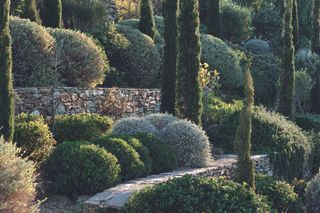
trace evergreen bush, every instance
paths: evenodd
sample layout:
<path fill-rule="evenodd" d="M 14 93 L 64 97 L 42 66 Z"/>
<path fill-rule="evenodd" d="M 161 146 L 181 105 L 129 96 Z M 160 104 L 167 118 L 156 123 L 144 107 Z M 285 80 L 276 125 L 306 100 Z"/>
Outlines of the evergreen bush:
<path fill-rule="evenodd" d="M 177 168 L 177 160 L 174 151 L 164 142 L 160 140 L 155 136 L 151 134 L 140 133 L 130 136 L 124 136 L 122 137 L 129 138 L 134 138 L 139 140 L 149 151 L 150 157 L 152 161 L 152 173 L 155 174 L 172 171 Z"/>
<path fill-rule="evenodd" d="M 61 81 L 64 85 L 74 87 L 94 87 L 99 84 L 103 83 L 105 75 L 109 68 L 108 60 L 104 52 L 91 37 L 89 37 L 84 34 L 77 31 L 68 30 L 60 29 L 49 29 L 50 34 L 53 36 L 56 41 L 56 46 L 55 50 L 56 56 L 56 63 L 57 71 L 61 77 Z"/>
<path fill-rule="evenodd" d="M 112 129 L 112 134 L 115 135 L 133 135 L 139 133 L 148 133 L 152 134 L 157 135 L 158 133 L 157 129 L 147 120 L 146 120 L 143 118 L 134 117 L 130 117 L 128 118 L 124 118 L 120 119 L 116 122 L 115 123 Z"/>
<path fill-rule="evenodd" d="M 221 29 L 221 38 L 235 42 L 239 43 L 240 42 L 247 39 L 251 36 L 252 32 L 252 11 L 251 9 L 246 7 L 242 7 L 237 5 L 231 1 L 228 1 L 228 3 L 223 3 L 221 6 L 221 23 L 223 27 Z"/>
<path fill-rule="evenodd" d="M 136 150 L 124 140 L 113 137 L 105 136 L 93 140 L 93 143 L 105 149 L 109 152 L 113 154 L 118 159 L 121 169 L 121 178 L 124 180 L 128 180 L 140 177 L 147 175 L 147 171 L 146 166 L 142 160 L 140 156 Z"/>
<path fill-rule="evenodd" d="M 143 33 L 147 35 L 152 39 L 154 39 L 155 33 L 156 32 L 155 23 L 153 16 L 153 12 L 152 1 L 150 0 L 140 0 L 140 18 L 138 26 L 139 30 Z"/>
<path fill-rule="evenodd" d="M 184 168 L 193 167 L 204 167 L 209 165 L 211 158 L 211 149 L 209 141 L 207 136 L 205 132 L 198 126 L 186 120 L 178 120 L 180 121 L 173 122 L 161 131 L 161 140 L 165 142 L 174 152 L 177 158 L 179 167 L 186 167 Z"/>
<path fill-rule="evenodd" d="M 301 114 L 295 115 L 295 116 L 294 120 L 296 124 L 304 130 L 309 131 L 313 130 L 319 132 L 320 132 L 320 115 L 312 114 L 308 114 L 309 113 L 305 114 Z"/>
<path fill-rule="evenodd" d="M 119 181 L 120 167 L 116 157 L 104 149 L 90 143 L 77 141 L 79 142 L 66 142 L 59 144 L 52 154 L 44 164 L 43 167 L 45 178 L 51 182 L 51 188 L 55 193 L 69 195 L 85 195 L 97 193 L 115 185 Z"/>
<path fill-rule="evenodd" d="M 202 50 L 201 57 L 201 61 L 209 64 L 210 69 L 214 70 L 215 68 L 219 72 L 221 77 L 220 82 L 222 89 L 231 90 L 238 90 L 242 86 L 243 78 L 243 73 L 242 69 L 240 65 L 240 61 L 239 57 L 236 52 L 231 49 L 228 45 L 221 40 L 210 35 L 201 35 Z"/>
<path fill-rule="evenodd" d="M 289 208 L 294 206 L 298 201 L 298 195 L 294 192 L 294 188 L 289 184 L 284 181 L 278 181 L 274 179 L 270 176 L 258 174 L 256 177 L 256 193 L 267 197 L 267 199 L 272 209 L 274 209 L 278 212 L 287 212 Z"/>
<path fill-rule="evenodd" d="M 97 114 L 93 113 L 78 113 L 80 114 L 68 115 L 60 115 L 55 117 L 54 130 L 55 130 L 54 135 L 55 139 L 60 143 L 64 141 L 73 141 L 90 140 L 105 134 L 109 133 L 112 127 L 113 122 L 112 119 L 106 116 L 101 116 Z"/>
<path fill-rule="evenodd" d="M 302 178 L 308 169 L 308 161 L 310 156 L 311 148 L 307 138 L 300 128 L 293 123 L 277 113 L 268 112 L 262 108 L 255 108 L 252 119 L 253 124 L 252 141 L 252 152 L 256 154 L 269 154 L 274 175 L 288 180 L 293 180 L 295 177 Z M 210 138 L 214 138 L 214 142 L 215 148 L 221 148 L 228 153 L 234 153 L 233 147 L 234 141 L 234 137 L 239 117 L 239 106 L 236 104 L 231 105 L 227 104 L 220 104 L 220 106 L 214 106 L 210 107 L 210 121 L 212 124 L 207 132 Z"/>
<path fill-rule="evenodd" d="M 44 0 L 43 2 L 42 21 L 43 25 L 47 27 L 58 28 L 62 28 L 63 24 L 62 17 L 62 0 Z"/>
<path fill-rule="evenodd" d="M 307 208 L 308 212 L 313 213 L 319 212 L 320 210 L 320 172 L 307 184 L 305 197 L 306 199 Z"/>
<path fill-rule="evenodd" d="M 157 185 L 153 187 L 148 187 L 130 197 L 128 202 L 125 207 L 124 212 L 130 213 L 147 212 L 145 213 L 175 212 L 179 213 L 186 212 L 214 212 L 218 213 L 227 212 L 237 212 L 241 213 L 250 212 L 269 212 L 270 210 L 269 206 L 264 202 L 262 198 L 255 194 L 253 190 L 247 187 L 222 178 L 215 179 L 203 178 L 197 178 L 189 176 L 183 176 L 183 177 L 170 180 L 168 182 Z"/>
<path fill-rule="evenodd" d="M 21 150 L 16 148 L 14 144 L 10 142 L 8 143 L 4 142 L 3 138 L 0 138 L 0 171 L 1 169 L 0 178 L 0 192 L 1 190 L 0 199 L 0 212 L 27 212 L 34 213 L 38 212 L 36 198 L 36 170 L 34 165 L 31 161 L 18 157 Z"/>
<path fill-rule="evenodd" d="M 12 35 L 12 51 L 13 64 L 14 64 L 13 68 L 14 86 L 19 87 L 44 86 L 53 85 L 55 81 L 55 74 L 53 68 L 53 62 L 54 54 L 53 50 L 55 45 L 55 41 L 51 35 L 47 32 L 45 28 L 37 24 L 26 19 L 22 19 L 15 17 L 11 17 L 10 22 L 10 28 Z"/>
<path fill-rule="evenodd" d="M 171 123 L 175 121 L 178 121 L 178 118 L 174 117 L 173 115 L 164 113 L 165 114 L 158 113 L 156 114 L 151 114 L 144 117 L 144 119 L 150 122 L 156 129 L 160 131 L 161 130 L 165 128 Z"/>
<path fill-rule="evenodd" d="M 40 163 L 46 159 L 51 153 L 56 143 L 50 130 L 48 126 L 44 121 L 43 117 L 39 116 L 34 116 L 25 114 L 21 114 L 16 117 L 15 125 L 14 142 L 18 144 L 16 145 L 21 148 L 21 153 L 20 153 L 22 157 L 27 157 L 31 160 L 37 162 L 35 163 Z"/>

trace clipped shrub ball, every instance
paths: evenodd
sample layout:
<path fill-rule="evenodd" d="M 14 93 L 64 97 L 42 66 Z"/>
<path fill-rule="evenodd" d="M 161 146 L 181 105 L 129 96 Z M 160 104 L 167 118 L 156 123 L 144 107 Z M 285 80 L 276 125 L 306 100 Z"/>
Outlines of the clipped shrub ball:
<path fill-rule="evenodd" d="M 50 34 L 55 38 L 56 42 L 56 46 L 55 50 L 56 52 L 57 62 L 56 66 L 58 70 L 57 70 L 61 78 L 61 81 L 64 85 L 74 87 L 94 87 L 99 84 L 102 84 L 105 78 L 106 71 L 108 71 L 109 67 L 107 58 L 104 52 L 97 44 L 93 39 L 82 33 L 77 31 L 68 30 L 62 29 L 49 29 Z"/>
<path fill-rule="evenodd" d="M 52 182 L 51 187 L 54 193 L 69 195 L 85 195 L 97 193 L 115 185 L 119 181 L 120 167 L 117 158 L 106 150 L 88 142 L 82 142 L 66 142 L 59 144 L 50 157 L 44 164 L 43 169 L 46 179 Z"/>
<path fill-rule="evenodd" d="M 246 213 L 249 212 L 269 212 L 270 208 L 260 197 L 255 194 L 253 190 L 247 187 L 225 179 L 219 178 L 210 179 L 208 178 L 198 178 L 187 175 L 180 178 L 173 179 L 153 187 L 148 187 L 142 190 L 130 197 L 128 203 L 125 205 L 124 212 L 137 213 L 143 212 L 148 213 L 177 212 L 175 213 L 194 212 L 213 212 L 217 213 L 232 212 Z"/>
<path fill-rule="evenodd" d="M 222 22 L 221 35 L 223 39 L 228 40 L 234 42 L 240 42 L 247 39 L 251 36 L 252 32 L 252 9 L 247 7 L 242 7 L 230 1 L 226 2 L 228 3 L 222 3 L 221 8 L 221 20 Z"/>
<path fill-rule="evenodd" d="M 261 54 L 272 53 L 272 51 L 268 42 L 268 41 L 263 40 L 259 39 L 251 39 L 247 41 L 243 43 L 242 42 L 242 46 L 247 50 L 253 54 Z"/>
<path fill-rule="evenodd" d="M 316 213 L 320 211 L 320 172 L 307 184 L 305 197 L 306 201 L 307 207 L 308 212 L 315 213 Z"/>
<path fill-rule="evenodd" d="M 132 136 L 124 135 L 120 136 L 116 136 L 115 138 L 122 139 L 135 149 L 135 151 L 139 154 L 140 158 L 144 164 L 144 167 L 146 171 L 143 173 L 148 174 L 150 174 L 152 171 L 152 160 L 150 156 L 149 150 L 140 142 L 140 140 Z"/>
<path fill-rule="evenodd" d="M 115 122 L 115 123 L 112 129 L 112 134 L 115 135 L 133 135 L 139 133 L 148 133 L 152 134 L 157 135 L 158 133 L 157 129 L 148 121 L 142 118 L 134 117 L 129 117 L 127 118 L 123 118 Z"/>
<path fill-rule="evenodd" d="M 173 151 L 167 144 L 160 140 L 155 136 L 151 134 L 140 133 L 130 136 L 120 136 L 125 138 L 123 139 L 130 138 L 134 138 L 138 140 L 145 147 L 149 150 L 149 154 L 152 162 L 152 173 L 155 174 L 172 171 L 177 168 L 177 160 L 174 152 Z"/>
<path fill-rule="evenodd" d="M 233 90 L 238 90 L 242 86 L 243 78 L 243 72 L 240 65 L 240 61 L 239 57 L 236 52 L 231 49 L 228 45 L 218 38 L 208 35 L 203 34 L 201 37 L 202 48 L 201 57 L 201 61 L 208 63 L 211 70 L 217 69 L 220 74 L 221 79 L 220 80 L 221 85 L 222 89 Z"/>
<path fill-rule="evenodd" d="M 129 87 L 150 88 L 154 88 L 159 86 L 159 75 L 161 67 L 161 58 L 157 48 L 151 38 L 143 34 L 139 31 L 130 27 L 121 25 L 117 25 L 117 30 L 125 36 L 129 42 L 129 46 L 124 50 L 120 50 L 114 55 L 117 55 L 117 60 L 111 65 L 124 72 L 125 72 L 125 80 L 128 84 Z"/>
<path fill-rule="evenodd" d="M 278 81 L 282 68 L 281 62 L 279 58 L 272 54 L 251 54 L 252 66 L 252 75 L 254 84 L 255 94 L 254 96 L 255 100 L 255 104 L 259 105 L 261 104 L 269 108 L 274 107 L 276 103 L 278 95 L 278 90 L 279 86 Z"/>
<path fill-rule="evenodd" d="M 176 155 L 179 167 L 204 167 L 209 165 L 211 158 L 211 149 L 209 141 L 207 136 L 205 132 L 196 125 L 186 120 L 182 120 L 171 123 L 161 132 L 161 139 L 170 146 Z"/>
<path fill-rule="evenodd" d="M 161 130 L 171 123 L 175 121 L 178 121 L 178 118 L 174 117 L 173 115 L 164 113 L 165 114 L 158 113 L 156 114 L 151 114 L 145 117 L 144 118 L 152 124 L 157 130 Z"/>
<path fill-rule="evenodd" d="M 127 180 L 145 176 L 147 170 L 140 156 L 136 150 L 125 141 L 121 139 L 107 136 L 105 136 L 94 140 L 93 143 L 105 149 L 109 152 L 113 154 L 118 160 L 121 167 L 121 175 L 123 180 Z"/>
<path fill-rule="evenodd" d="M 252 118 L 252 152 L 255 154 L 269 154 L 274 176 L 283 178 L 292 181 L 295 177 L 299 178 L 303 177 L 308 168 L 308 159 L 310 155 L 311 148 L 307 138 L 301 129 L 292 122 L 279 114 L 275 113 L 269 112 L 262 108 L 255 108 Z M 221 148 L 227 153 L 234 153 L 234 137 L 239 120 L 239 111 L 242 109 L 236 104 L 228 104 L 226 103 L 219 106 L 213 106 L 209 108 L 210 112 L 209 113 L 210 128 L 207 132 L 210 138 L 214 138 L 214 144 L 215 148 Z M 215 116 L 218 112 L 221 116 Z"/>
<path fill-rule="evenodd" d="M 90 141 L 92 139 L 108 133 L 111 130 L 113 122 L 112 119 L 106 116 L 101 116 L 97 114 L 93 113 L 78 113 L 80 114 L 68 115 L 60 115 L 55 118 L 54 136 L 58 142 L 69 141 L 73 141 L 86 140 Z"/>
<path fill-rule="evenodd" d="M 277 210 L 277 212 L 287 212 L 289 208 L 295 205 L 298 201 L 298 195 L 294 192 L 294 188 L 289 184 L 283 181 L 279 181 L 275 180 L 270 176 L 259 174 L 257 175 L 256 176 L 256 192 L 257 194 L 266 196 L 269 203 L 272 208 Z"/>
<path fill-rule="evenodd" d="M 18 144 L 16 145 L 21 148 L 21 157 L 27 157 L 31 160 L 37 162 L 35 163 L 40 163 L 48 157 L 51 153 L 56 143 L 50 130 L 48 126 L 44 121 L 43 117 L 24 114 L 19 114 L 21 115 L 16 116 L 14 136 L 14 142 Z"/>
<path fill-rule="evenodd" d="M 15 17 L 10 17 L 10 29 L 12 37 L 12 51 L 13 69 L 14 85 L 15 87 L 44 86 L 53 85 L 55 78 L 52 61 L 54 55 L 53 50 L 55 45 L 55 41 L 51 35 L 47 32 L 45 28 L 41 26 L 34 22 L 32 22 L 27 19 L 22 19 Z"/>
<path fill-rule="evenodd" d="M 32 213 L 37 212 L 36 193 L 36 170 L 34 165 L 32 162 L 22 158 L 18 156 L 21 151 L 20 149 L 16 148 L 14 144 L 5 142 L 1 136 L 0 139 L 0 192 L 1 190 L 0 197 L 0 208 L 1 212 L 28 212 Z"/>

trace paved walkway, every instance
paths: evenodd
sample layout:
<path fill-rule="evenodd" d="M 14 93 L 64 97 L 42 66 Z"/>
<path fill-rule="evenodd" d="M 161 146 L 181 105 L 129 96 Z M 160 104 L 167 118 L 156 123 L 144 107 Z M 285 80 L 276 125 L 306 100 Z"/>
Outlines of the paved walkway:
<path fill-rule="evenodd" d="M 157 184 L 163 183 L 170 179 L 180 177 L 184 175 L 188 174 L 196 176 L 232 176 L 236 163 L 236 156 L 232 155 L 225 155 L 227 156 L 222 156 L 215 160 L 210 166 L 211 167 L 169 172 L 170 173 L 164 173 L 157 175 L 152 175 L 147 177 L 129 181 L 106 190 L 96 195 L 85 201 L 85 205 L 89 208 L 106 208 L 121 209 L 126 203 L 132 194 L 137 191 L 147 186 L 151 186 Z M 252 157 L 256 164 L 256 171 L 263 173 L 270 173 L 270 166 L 268 157 L 264 155 L 258 155 Z"/>

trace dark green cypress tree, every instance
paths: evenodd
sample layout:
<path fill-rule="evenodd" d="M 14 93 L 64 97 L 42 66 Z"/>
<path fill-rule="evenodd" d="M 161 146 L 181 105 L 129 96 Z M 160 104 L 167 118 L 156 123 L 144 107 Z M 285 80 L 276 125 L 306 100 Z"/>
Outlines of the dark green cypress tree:
<path fill-rule="evenodd" d="M 316 76 L 316 80 L 314 85 L 311 91 L 310 105 L 310 109 L 312 113 L 320 114 L 320 74 L 319 72 Z"/>
<path fill-rule="evenodd" d="M 283 16 L 283 38 L 282 36 L 283 52 L 282 60 L 283 66 L 283 70 L 280 76 L 280 87 L 279 108 L 279 112 L 288 117 L 292 116 L 293 101 L 294 87 L 294 80 L 295 82 L 294 75 L 295 68 L 294 61 L 294 54 L 293 35 L 292 18 L 293 0 L 285 0 L 284 8 L 285 8 Z"/>
<path fill-rule="evenodd" d="M 320 54 L 320 0 L 314 0 L 313 13 L 313 28 L 312 32 L 313 36 L 312 37 L 312 51 L 318 54 Z"/>
<path fill-rule="evenodd" d="M 199 7 L 198 0 L 180 0 L 179 3 L 178 26 L 178 59 L 176 91 L 176 115 L 181 118 L 186 118 L 195 123 L 200 125 L 201 123 L 202 106 L 201 101 L 202 92 L 199 81 L 200 59 L 200 55 L 201 49 L 199 27 L 200 23 L 199 16 Z"/>
<path fill-rule="evenodd" d="M 255 186 L 255 179 L 254 175 L 255 171 L 253 160 L 251 158 L 251 140 L 252 126 L 252 122 L 251 118 L 253 109 L 254 101 L 254 92 L 253 81 L 252 77 L 250 73 L 250 66 L 248 62 L 246 62 L 245 65 L 246 68 L 244 86 L 244 90 L 246 98 L 245 99 L 243 108 L 240 114 L 239 124 L 236 131 L 235 146 L 235 150 L 238 154 L 237 170 L 235 180 L 240 183 L 245 182 L 254 189 Z"/>
<path fill-rule="evenodd" d="M 10 0 L 1 0 L 0 3 L 0 134 L 3 135 L 6 141 L 13 141 L 14 125 L 14 98 L 12 78 L 12 61 L 11 38 L 9 24 Z"/>
<path fill-rule="evenodd" d="M 293 33 L 293 40 L 294 46 L 296 50 L 299 48 L 299 37 L 300 37 L 299 18 L 298 1 L 299 0 L 293 0 L 293 4 L 292 17 Z"/>
<path fill-rule="evenodd" d="M 141 0 L 140 3 L 140 19 L 138 27 L 141 32 L 147 35 L 153 39 L 154 39 L 156 30 L 155 23 L 153 15 L 153 11 L 152 2 L 149 0 Z"/>
<path fill-rule="evenodd" d="M 220 0 L 208 0 L 207 3 L 207 21 L 208 33 L 216 37 L 219 37 L 220 29 L 221 25 L 220 8 Z"/>
<path fill-rule="evenodd" d="M 22 11 L 21 17 L 24 18 L 30 19 L 30 20 L 39 24 L 41 24 L 41 20 L 37 9 L 37 4 L 36 0 L 25 0 L 25 5 Z"/>
<path fill-rule="evenodd" d="M 62 4 L 61 0 L 45 0 L 43 3 L 43 18 L 42 16 L 43 25 L 54 28 L 62 28 Z"/>
<path fill-rule="evenodd" d="M 164 51 L 163 65 L 162 78 L 162 92 L 161 111 L 166 112 L 171 114 L 175 114 L 175 88 L 176 80 L 177 64 L 176 66 L 177 60 L 177 18 L 178 0 L 164 0 L 163 5 L 163 14 L 165 27 L 164 32 L 164 38 L 165 42 Z"/>

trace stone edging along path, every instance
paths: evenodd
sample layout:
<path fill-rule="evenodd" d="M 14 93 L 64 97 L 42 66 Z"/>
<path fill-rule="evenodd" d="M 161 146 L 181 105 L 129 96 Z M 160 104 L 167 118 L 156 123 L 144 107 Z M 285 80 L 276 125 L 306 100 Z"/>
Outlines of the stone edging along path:
<path fill-rule="evenodd" d="M 162 183 L 174 178 L 182 177 L 182 176 L 187 174 L 195 176 L 211 177 L 216 176 L 226 176 L 230 177 L 234 174 L 236 163 L 236 156 L 232 155 L 224 155 L 215 160 L 210 167 L 176 171 L 171 172 L 167 173 L 163 173 L 156 175 L 152 175 L 147 177 L 129 181 L 106 190 L 102 192 L 97 194 L 84 202 L 86 208 L 91 209 L 110 208 L 115 209 L 119 209 L 123 208 L 126 203 L 133 193 L 147 186 L 150 186 Z M 272 173 L 268 156 L 264 155 L 251 156 L 255 163 L 257 172 L 271 175 Z"/>

